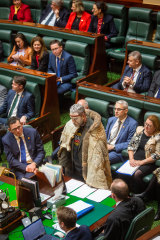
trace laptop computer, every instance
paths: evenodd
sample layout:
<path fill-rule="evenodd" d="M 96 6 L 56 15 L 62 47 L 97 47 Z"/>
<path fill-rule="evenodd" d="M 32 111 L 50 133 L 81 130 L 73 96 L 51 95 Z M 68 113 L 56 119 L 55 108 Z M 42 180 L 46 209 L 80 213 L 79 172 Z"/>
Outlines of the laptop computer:
<path fill-rule="evenodd" d="M 59 239 L 55 237 L 50 235 L 46 234 L 46 232 L 41 219 L 39 219 L 37 220 L 22 230 L 23 235 L 25 240 L 56 240 Z"/>

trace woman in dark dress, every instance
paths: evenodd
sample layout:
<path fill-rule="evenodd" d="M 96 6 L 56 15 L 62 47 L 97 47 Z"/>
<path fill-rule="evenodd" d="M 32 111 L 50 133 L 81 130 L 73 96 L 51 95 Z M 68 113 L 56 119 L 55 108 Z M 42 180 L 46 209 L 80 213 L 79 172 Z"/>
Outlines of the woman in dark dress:
<path fill-rule="evenodd" d="M 93 6 L 92 13 L 93 11 L 93 14 L 91 18 L 91 22 L 89 27 L 88 32 L 91 32 L 99 34 L 104 34 L 105 36 L 105 42 L 106 48 L 110 48 L 111 46 L 110 40 L 111 38 L 116 36 L 117 35 L 117 31 L 115 26 L 114 21 L 112 16 L 106 13 L 107 9 L 105 2 L 96 2 Z"/>
<path fill-rule="evenodd" d="M 33 38 L 31 44 L 31 50 L 32 48 L 31 57 L 32 55 L 31 69 L 44 72 L 47 72 L 48 68 L 49 56 L 49 54 L 42 38 L 38 36 L 37 36 Z"/>
<path fill-rule="evenodd" d="M 153 172 L 156 168 L 155 161 L 159 159 L 160 159 L 160 122 L 157 116 L 153 115 L 150 115 L 145 122 L 144 127 L 141 126 L 137 127 L 136 132 L 132 138 L 128 146 L 129 161 L 131 166 L 134 167 L 138 166 L 138 168 L 132 176 L 125 175 L 123 174 L 119 174 L 119 177 L 123 178 L 125 180 L 129 183 L 131 190 L 137 193 L 144 191 L 145 185 L 143 181 L 143 177 Z"/>

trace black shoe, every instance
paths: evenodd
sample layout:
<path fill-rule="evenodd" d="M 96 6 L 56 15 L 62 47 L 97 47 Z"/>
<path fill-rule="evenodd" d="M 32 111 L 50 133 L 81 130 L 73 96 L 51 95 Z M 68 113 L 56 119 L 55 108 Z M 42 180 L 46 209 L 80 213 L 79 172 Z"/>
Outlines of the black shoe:
<path fill-rule="evenodd" d="M 148 201 L 149 200 L 147 195 L 146 192 L 144 192 L 140 194 L 134 194 L 133 197 L 138 197 L 145 201 Z"/>
<path fill-rule="evenodd" d="M 154 221 L 156 221 L 160 220 L 160 206 L 159 206 L 155 216 Z"/>

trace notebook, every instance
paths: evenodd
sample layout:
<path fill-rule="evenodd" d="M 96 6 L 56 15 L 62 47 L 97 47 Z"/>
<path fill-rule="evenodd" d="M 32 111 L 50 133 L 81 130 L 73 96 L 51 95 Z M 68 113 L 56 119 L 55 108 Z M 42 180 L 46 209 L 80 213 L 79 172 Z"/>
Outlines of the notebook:
<path fill-rule="evenodd" d="M 38 219 L 38 220 L 34 222 L 22 230 L 23 236 L 24 236 L 24 240 L 54 240 L 59 239 L 55 237 L 50 235 L 46 234 L 46 232 L 41 219 Z"/>

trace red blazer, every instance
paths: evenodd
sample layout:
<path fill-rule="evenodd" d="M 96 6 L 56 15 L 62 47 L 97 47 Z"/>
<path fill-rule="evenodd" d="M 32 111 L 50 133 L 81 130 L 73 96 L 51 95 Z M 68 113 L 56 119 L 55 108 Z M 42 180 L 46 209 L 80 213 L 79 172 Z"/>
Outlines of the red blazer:
<path fill-rule="evenodd" d="M 29 6 L 22 3 L 21 4 L 20 8 L 17 13 L 17 17 L 18 21 L 25 22 L 33 22 L 30 9 Z M 10 11 L 9 20 L 13 20 L 13 18 L 15 10 L 14 6 L 13 4 L 10 8 Z"/>
<path fill-rule="evenodd" d="M 91 21 L 91 15 L 88 13 L 84 11 L 80 20 L 79 27 L 79 31 L 82 31 L 87 32 Z M 67 29 L 71 29 L 73 23 L 75 18 L 76 18 L 76 12 L 72 12 L 69 17 L 67 24 L 65 28 Z"/>

